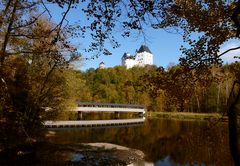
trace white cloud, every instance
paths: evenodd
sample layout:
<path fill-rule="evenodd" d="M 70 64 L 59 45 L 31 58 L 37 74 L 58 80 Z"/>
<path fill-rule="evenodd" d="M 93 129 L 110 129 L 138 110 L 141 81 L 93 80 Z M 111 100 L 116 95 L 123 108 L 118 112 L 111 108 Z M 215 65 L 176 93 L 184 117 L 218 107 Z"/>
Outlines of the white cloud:
<path fill-rule="evenodd" d="M 225 54 L 221 57 L 224 63 L 231 63 L 236 61 L 240 61 L 240 59 L 236 58 L 233 57 L 236 56 L 240 56 L 240 49 L 236 49 L 238 50 L 231 51 Z M 223 45 L 220 49 L 220 54 L 227 50 L 232 49 L 230 48 L 235 48 L 240 46 L 240 44 L 239 44 L 236 42 L 231 43 L 233 42 L 229 43 L 227 43 Z"/>

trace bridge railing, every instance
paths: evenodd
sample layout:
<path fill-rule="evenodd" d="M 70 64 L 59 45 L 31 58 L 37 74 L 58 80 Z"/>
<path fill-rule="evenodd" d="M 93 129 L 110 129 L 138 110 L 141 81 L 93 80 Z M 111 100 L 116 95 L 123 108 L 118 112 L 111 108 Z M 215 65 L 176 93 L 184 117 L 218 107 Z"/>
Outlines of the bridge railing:
<path fill-rule="evenodd" d="M 77 102 L 78 107 L 102 107 L 117 108 L 135 108 L 144 109 L 144 106 L 143 105 L 133 104 L 121 104 L 109 103 L 105 103 L 89 102 Z"/>

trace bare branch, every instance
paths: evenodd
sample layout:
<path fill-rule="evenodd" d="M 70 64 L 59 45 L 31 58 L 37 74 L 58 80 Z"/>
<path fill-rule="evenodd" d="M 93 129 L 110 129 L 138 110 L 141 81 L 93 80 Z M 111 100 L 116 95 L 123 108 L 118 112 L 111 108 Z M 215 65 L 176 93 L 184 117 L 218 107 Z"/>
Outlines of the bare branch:
<path fill-rule="evenodd" d="M 3 19 L 4 21 L 4 15 L 6 14 L 10 7 L 12 0 L 9 0 L 6 4 L 6 6 L 3 12 L 1 12 L 0 17 L 0 21 L 1 19 L 0 23 L 0 27 L 1 29 L 4 22 Z"/>
<path fill-rule="evenodd" d="M 42 54 L 51 53 L 49 52 L 54 53 L 58 53 L 58 51 L 48 51 L 50 50 L 46 51 L 38 51 L 30 50 L 28 51 L 21 51 L 15 52 L 5 53 L 8 55 L 14 55 L 29 54 Z"/>
<path fill-rule="evenodd" d="M 10 5 L 11 1 L 12 0 L 9 0 L 4 11 L 4 13 L 6 13 Z"/>
<path fill-rule="evenodd" d="M 29 39 L 37 39 L 48 38 L 49 36 L 49 34 L 44 35 L 40 36 L 42 35 L 27 34 L 10 34 L 10 36 L 15 37 L 25 37 Z"/>
<path fill-rule="evenodd" d="M 6 34 L 5 34 L 2 47 L 1 51 L 2 53 L 0 61 L 0 67 L 3 63 L 4 61 L 6 54 L 5 56 L 8 41 L 9 39 L 9 35 L 12 29 L 13 23 L 15 18 L 17 7 L 19 1 L 17 0 L 16 0 L 14 5 L 10 21 L 8 25 Z"/>
<path fill-rule="evenodd" d="M 27 24 L 23 24 L 13 28 L 11 29 L 18 29 L 24 27 L 29 26 L 35 23 L 46 11 L 47 10 L 44 11 L 36 17 L 33 18 L 35 19 L 33 19 L 28 22 L 25 23 Z"/>
<path fill-rule="evenodd" d="M 240 49 L 240 45 L 239 47 L 231 48 L 218 55 L 218 57 L 220 57 L 225 54 L 231 51 L 237 50 Z"/>
<path fill-rule="evenodd" d="M 58 30 L 57 29 L 56 42 L 57 40 L 58 39 L 60 34 L 61 28 L 66 17 L 71 8 L 71 6 L 73 2 L 73 0 L 70 0 L 67 10 L 65 11 L 62 18 L 60 22 L 52 31 L 56 30 L 57 28 Z"/>
<path fill-rule="evenodd" d="M 49 10 L 46 6 L 44 2 L 42 1 L 44 0 L 41 0 L 41 2 L 43 6 L 47 12 L 50 17 L 51 19 L 52 17 L 51 12 Z"/>
<path fill-rule="evenodd" d="M 42 85 L 43 85 L 41 89 L 39 94 L 43 94 L 42 93 L 45 88 L 50 76 L 56 67 L 57 65 L 57 63 L 54 63 L 54 64 L 51 68 L 49 72 L 48 72 Z"/>

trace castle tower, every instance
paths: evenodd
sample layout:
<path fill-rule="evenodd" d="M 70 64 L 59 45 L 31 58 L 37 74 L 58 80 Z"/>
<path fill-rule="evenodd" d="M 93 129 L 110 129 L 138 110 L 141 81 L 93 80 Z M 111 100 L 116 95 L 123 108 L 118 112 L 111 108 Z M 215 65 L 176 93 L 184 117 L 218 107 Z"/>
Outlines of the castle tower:
<path fill-rule="evenodd" d="M 105 69 L 106 67 L 105 63 L 103 62 L 102 61 L 99 65 L 99 69 Z"/>
<path fill-rule="evenodd" d="M 121 60 L 122 60 L 122 66 L 126 66 L 127 69 L 131 68 L 136 65 L 135 57 L 131 55 L 128 53 L 124 53 Z"/>
<path fill-rule="evenodd" d="M 124 53 L 121 59 L 122 61 L 122 66 L 126 66 L 127 69 L 131 68 L 135 66 L 145 67 L 143 66 L 148 65 L 153 65 L 153 55 L 148 47 L 144 45 L 143 45 L 138 49 L 140 50 L 136 50 L 136 52 L 135 56 L 131 55 L 128 53 Z"/>
<path fill-rule="evenodd" d="M 153 65 L 153 55 L 149 48 L 147 46 L 143 45 L 139 48 L 139 49 L 136 54 L 136 56 L 135 60 L 136 60 L 138 65 L 144 67 L 142 66 L 149 65 Z"/>

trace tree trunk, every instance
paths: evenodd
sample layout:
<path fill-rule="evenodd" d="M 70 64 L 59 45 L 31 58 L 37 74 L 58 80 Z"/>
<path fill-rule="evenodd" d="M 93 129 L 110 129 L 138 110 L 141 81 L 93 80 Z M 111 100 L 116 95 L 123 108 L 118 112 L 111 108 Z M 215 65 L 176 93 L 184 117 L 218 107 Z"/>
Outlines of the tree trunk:
<path fill-rule="evenodd" d="M 217 112 L 219 112 L 219 108 L 220 106 L 219 107 L 220 101 L 219 103 L 220 99 L 220 89 L 221 91 L 220 87 L 220 83 L 218 87 L 217 100 Z"/>
<path fill-rule="evenodd" d="M 237 104 L 240 103 L 240 88 L 239 88 L 237 96 L 233 103 L 230 106 L 228 112 L 228 118 L 229 136 L 229 141 L 230 151 L 235 164 L 235 166 L 240 166 L 240 153 L 238 139 L 238 128 L 237 130 L 238 124 L 237 120 L 238 112 Z M 232 93 L 234 92 L 234 89 L 235 83 L 234 83 L 231 94 Z"/>
<path fill-rule="evenodd" d="M 180 108 L 180 112 L 184 112 L 184 101 L 181 101 Z"/>
<path fill-rule="evenodd" d="M 197 109 L 199 113 L 200 111 L 200 104 L 198 96 L 196 94 L 197 105 Z"/>
<path fill-rule="evenodd" d="M 229 96 L 229 81 L 227 79 L 226 84 L 226 100 L 225 98 L 226 103 L 224 104 L 227 104 L 228 100 L 227 96 Z"/>

